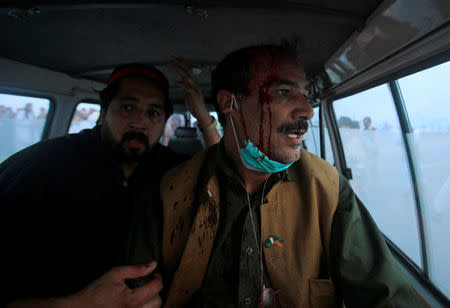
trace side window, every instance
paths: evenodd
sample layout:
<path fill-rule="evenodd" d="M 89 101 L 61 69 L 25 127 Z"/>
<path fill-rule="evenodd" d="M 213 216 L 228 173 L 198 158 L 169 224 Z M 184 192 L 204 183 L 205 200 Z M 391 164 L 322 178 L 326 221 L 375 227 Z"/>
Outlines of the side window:
<path fill-rule="evenodd" d="M 387 85 L 385 84 L 343 99 L 335 101 L 333 105 L 345 154 L 347 166 L 352 170 L 353 178 L 350 182 L 353 188 L 370 212 L 381 231 L 388 237 L 420 267 L 422 267 L 418 224 L 416 208 L 406 152 L 393 99 Z"/>
<path fill-rule="evenodd" d="M 321 156 L 320 149 L 320 138 L 319 115 L 319 107 L 315 107 L 317 108 L 313 108 L 314 112 L 314 117 L 310 120 L 309 121 L 309 127 L 307 132 L 303 137 L 303 147 L 308 151 L 320 157 Z"/>
<path fill-rule="evenodd" d="M 334 159 L 333 152 L 330 140 L 329 132 L 328 130 L 327 123 L 324 118 L 323 122 L 324 124 L 324 129 L 325 147 L 325 159 L 332 165 L 334 165 Z"/>
<path fill-rule="evenodd" d="M 216 111 L 210 111 L 209 114 L 215 118 L 217 122 L 217 129 L 221 137 L 222 135 L 223 137 L 223 128 L 219 122 L 218 117 L 218 115 Z M 197 121 L 192 115 L 193 114 L 189 113 L 189 119 L 192 127 L 196 127 L 198 126 Z"/>
<path fill-rule="evenodd" d="M 303 139 L 305 149 L 314 154 L 321 157 L 320 148 L 320 132 L 319 111 L 319 107 L 314 107 L 314 114 L 313 118 L 309 122 L 309 128 L 306 134 Z M 334 159 L 329 136 L 325 121 L 323 121 L 324 125 L 325 151 L 325 158 L 330 164 L 334 165 Z"/>
<path fill-rule="evenodd" d="M 49 99 L 24 96 L 5 94 L 0 94 L 0 163 L 13 154 L 41 140 L 50 104 Z"/>
<path fill-rule="evenodd" d="M 80 102 L 77 106 L 73 115 L 69 129 L 68 133 L 77 133 L 84 129 L 89 129 L 95 126 L 100 113 L 100 105 L 95 103 Z"/>
<path fill-rule="evenodd" d="M 217 123 L 217 129 L 221 137 L 223 136 L 223 128 L 219 122 L 218 115 L 216 111 L 211 111 L 209 112 L 211 116 L 212 116 L 216 119 Z"/>
<path fill-rule="evenodd" d="M 175 113 L 170 116 L 165 125 L 164 132 L 163 130 L 163 135 L 161 136 L 160 143 L 166 146 L 167 146 L 170 140 L 174 135 L 176 129 L 180 126 L 185 126 L 185 118 L 183 113 Z"/>
<path fill-rule="evenodd" d="M 419 191 L 421 195 L 422 206 L 428 219 L 425 225 L 425 231 L 427 235 L 429 250 L 430 278 L 450 297 L 450 285 L 448 281 L 450 274 L 450 264 L 447 259 L 450 254 L 450 245 L 448 245 L 448 236 L 450 232 L 450 120 L 450 107 L 449 103 L 450 91 L 450 61 L 442 64 L 403 78 L 398 81 L 412 129 L 410 134 L 415 162 L 417 167 L 420 186 Z"/>

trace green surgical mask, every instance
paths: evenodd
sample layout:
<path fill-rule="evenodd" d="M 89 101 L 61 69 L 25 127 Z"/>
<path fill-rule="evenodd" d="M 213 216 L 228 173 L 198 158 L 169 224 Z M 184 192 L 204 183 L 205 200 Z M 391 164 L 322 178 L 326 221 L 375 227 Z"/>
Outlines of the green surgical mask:
<path fill-rule="evenodd" d="M 284 164 L 276 161 L 272 160 L 265 154 L 249 139 L 245 140 L 246 146 L 243 148 L 239 148 L 238 140 L 233 120 L 230 113 L 229 119 L 231 123 L 237 147 L 238 147 L 240 156 L 244 166 L 248 169 L 257 171 L 265 173 L 275 173 L 283 171 L 290 167 L 293 163 Z M 237 106 L 236 99 L 233 93 L 231 105 L 231 109 L 233 109 L 233 104 Z"/>

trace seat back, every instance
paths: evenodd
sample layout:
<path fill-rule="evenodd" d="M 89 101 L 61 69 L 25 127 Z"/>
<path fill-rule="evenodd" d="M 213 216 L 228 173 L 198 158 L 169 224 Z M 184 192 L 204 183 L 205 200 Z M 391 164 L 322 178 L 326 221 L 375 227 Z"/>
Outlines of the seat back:
<path fill-rule="evenodd" d="M 181 153 L 192 156 L 201 151 L 204 147 L 202 141 L 199 139 L 196 128 L 190 127 L 177 127 L 174 134 L 169 141 L 168 146 L 170 149 L 176 152 Z"/>

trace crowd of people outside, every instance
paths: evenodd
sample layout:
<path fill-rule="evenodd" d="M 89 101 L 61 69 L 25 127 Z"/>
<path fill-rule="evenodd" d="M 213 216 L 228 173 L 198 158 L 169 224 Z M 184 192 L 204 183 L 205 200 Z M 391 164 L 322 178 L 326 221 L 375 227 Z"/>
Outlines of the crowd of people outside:
<path fill-rule="evenodd" d="M 0 162 L 1 162 L 14 153 L 24 148 L 41 140 L 44 127 L 48 112 L 48 104 L 36 103 L 34 104 L 30 102 L 18 103 L 11 103 L 7 101 L 1 101 L 0 108 L 0 136 L 2 143 L 0 146 Z"/>
<path fill-rule="evenodd" d="M 360 122 L 355 120 L 352 120 L 350 117 L 346 116 L 340 116 L 338 120 L 338 124 L 339 128 L 343 128 L 360 129 Z M 364 117 L 362 121 L 364 131 L 365 130 L 376 130 L 376 129 L 372 124 L 372 119 L 368 116 Z"/>
<path fill-rule="evenodd" d="M 80 103 L 77 107 L 73 115 L 70 127 L 68 133 L 77 133 L 84 129 L 89 129 L 95 126 L 97 121 L 99 117 L 99 113 L 100 107 L 98 104 L 86 103 Z"/>
<path fill-rule="evenodd" d="M 47 109 L 43 107 L 40 107 L 39 115 L 38 113 L 37 116 L 34 112 L 33 105 L 32 103 L 28 103 L 23 107 L 18 108 L 14 111 L 13 107 L 2 105 L 0 105 L 0 119 L 9 119 L 22 120 L 26 120 L 45 119 L 47 115 Z"/>
<path fill-rule="evenodd" d="M 15 108 L 10 106 L 0 105 L 0 119 L 27 120 L 44 120 L 47 116 L 47 108 L 43 107 L 39 107 L 39 113 L 34 113 L 34 107 L 32 103 L 26 103 L 23 107 Z M 74 133 L 86 128 L 90 128 L 94 126 L 99 116 L 99 108 L 88 107 L 84 106 L 78 106 L 75 111 L 72 118 L 72 126 L 68 133 Z M 180 126 L 185 126 L 185 119 L 182 114 L 176 113 L 171 116 L 168 120 L 161 140 L 162 144 L 167 146 L 171 137 L 173 137 L 176 129 Z"/>
<path fill-rule="evenodd" d="M 89 108 L 89 110 L 88 112 L 86 108 L 81 108 L 79 109 L 77 108 L 74 114 L 72 121 L 78 122 L 85 121 L 95 121 L 98 119 L 99 115 L 99 110 L 95 108 Z"/>
<path fill-rule="evenodd" d="M 378 126 L 374 126 L 373 122 L 370 116 L 364 117 L 361 121 L 355 120 L 348 116 L 340 116 L 338 119 L 338 128 L 346 128 L 360 130 L 373 131 L 377 130 L 382 131 L 394 131 L 399 129 L 398 122 L 396 125 L 390 121 L 378 122 Z M 447 119 L 427 119 L 415 119 L 414 123 L 410 123 L 415 126 L 410 130 L 416 134 L 425 133 L 446 133 L 450 132 L 450 121 Z M 311 123 L 313 127 L 319 127 L 318 119 L 315 123 Z"/>

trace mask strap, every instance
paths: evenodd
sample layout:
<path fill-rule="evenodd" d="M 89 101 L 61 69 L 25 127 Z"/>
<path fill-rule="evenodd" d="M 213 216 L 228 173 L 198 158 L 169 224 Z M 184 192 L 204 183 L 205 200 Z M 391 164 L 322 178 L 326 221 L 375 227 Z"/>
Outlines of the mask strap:
<path fill-rule="evenodd" d="M 230 112 L 229 117 L 232 127 L 232 128 L 234 135 L 236 143 L 238 149 L 238 151 L 240 147 L 239 145 L 237 136 L 235 128 L 233 118 L 232 120 L 231 112 Z M 233 106 L 236 106 L 236 109 L 238 109 L 236 99 L 234 94 L 232 94 L 231 103 L 230 111 L 234 111 L 233 110 Z"/>
<path fill-rule="evenodd" d="M 237 101 L 235 95 L 236 94 L 232 94 L 231 101 L 231 103 L 230 108 L 232 112 L 233 108 L 233 106 L 237 109 L 235 110 L 239 110 L 237 103 Z"/>

